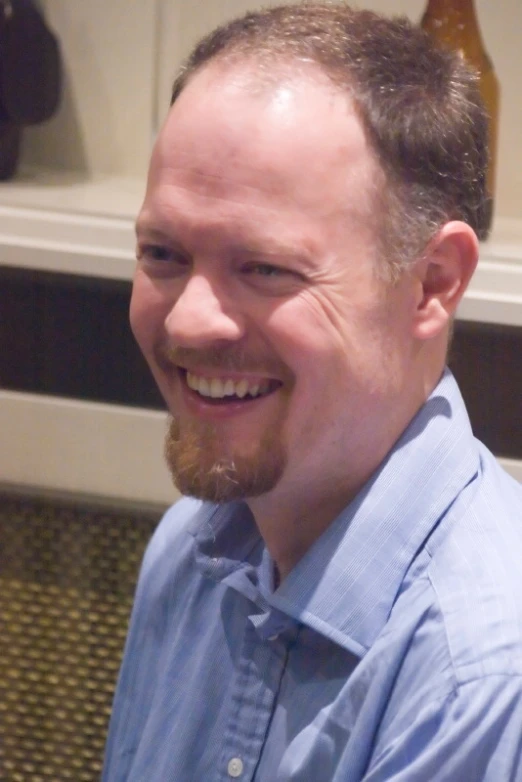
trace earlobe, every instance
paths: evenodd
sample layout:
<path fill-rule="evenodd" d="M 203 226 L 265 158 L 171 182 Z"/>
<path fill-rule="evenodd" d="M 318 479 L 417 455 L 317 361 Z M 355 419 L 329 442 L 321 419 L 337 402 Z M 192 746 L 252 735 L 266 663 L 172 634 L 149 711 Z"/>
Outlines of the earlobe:
<path fill-rule="evenodd" d="M 475 269 L 478 260 L 479 248 L 478 239 L 469 225 L 460 221 L 453 221 L 444 225 L 429 244 L 423 257 L 418 263 L 416 270 L 418 281 L 418 298 L 415 316 L 414 336 L 424 340 L 436 337 L 450 324 Z"/>

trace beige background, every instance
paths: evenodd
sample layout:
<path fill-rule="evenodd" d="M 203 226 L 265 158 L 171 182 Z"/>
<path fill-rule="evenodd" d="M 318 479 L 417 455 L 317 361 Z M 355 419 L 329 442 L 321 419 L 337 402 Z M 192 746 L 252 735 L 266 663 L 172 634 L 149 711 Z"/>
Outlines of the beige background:
<path fill-rule="evenodd" d="M 41 0 L 48 20 L 59 36 L 63 51 L 66 81 L 63 105 L 58 115 L 45 125 L 27 130 L 24 135 L 23 161 L 27 164 L 78 171 L 87 175 L 102 174 L 142 177 L 145 171 L 153 135 L 166 110 L 173 73 L 196 39 L 218 23 L 241 11 L 257 7 L 253 0 L 88 0 Z M 487 48 L 494 62 L 502 87 L 502 101 L 499 148 L 497 214 L 507 217 L 522 217 L 522 145 L 519 138 L 522 125 L 522 103 L 519 92 L 522 69 L 522 0 L 476 0 L 476 7 Z M 426 0 L 367 0 L 357 5 L 389 14 L 404 13 L 414 20 L 420 19 Z"/>
<path fill-rule="evenodd" d="M 502 93 L 497 192 L 497 214 L 508 217 L 522 217 L 522 147 L 520 136 L 522 125 L 522 102 L 520 98 L 520 83 L 522 76 L 522 0 L 474 0 L 486 47 L 492 59 L 501 84 Z M 198 37 L 228 16 L 255 7 L 256 3 L 249 0 L 194 0 L 187 2 L 180 0 L 165 0 L 163 7 L 163 35 L 161 41 L 159 79 L 160 98 L 158 104 L 163 112 L 168 103 L 169 86 L 178 63 Z M 388 15 L 405 14 L 415 21 L 419 21 L 426 6 L 426 0 L 367 0 L 353 4 L 363 8 L 368 8 Z M 264 5 L 277 5 L 273 0 Z"/>
<path fill-rule="evenodd" d="M 155 72 L 156 62 L 156 6 L 154 0 L 42 0 L 40 4 L 44 10 L 47 21 L 59 38 L 63 57 L 65 82 L 62 106 L 58 114 L 47 123 L 24 131 L 23 162 L 41 166 L 79 171 L 89 174 L 98 173 L 143 176 L 150 149 L 152 112 L 156 94 Z"/>
<path fill-rule="evenodd" d="M 47 168 L 0 185 L 0 264 L 131 279 L 133 264 L 132 221 L 140 203 L 146 166 L 154 132 L 166 109 L 173 73 L 196 39 L 221 20 L 253 5 L 247 0 L 42 0 L 49 20 L 59 35 L 64 55 L 66 81 L 65 98 L 59 113 L 51 122 L 24 132 L 24 163 Z M 170 503 L 176 497 L 161 456 L 165 421 L 161 413 L 0 390 L 0 426 L 4 447 L 0 451 L 1 480 L 21 486 L 162 504 Z M 522 121 L 522 106 L 518 95 L 522 61 L 522 0 L 475 0 L 484 36 L 503 87 L 499 166 L 498 215 L 493 239 L 482 248 L 481 264 L 463 304 L 465 318 L 497 323 L 522 324 L 522 147 L 519 138 Z M 417 21 L 424 7 L 424 0 L 375 0 L 359 4 L 385 13 L 404 12 Z M 522 481 L 522 462 L 512 462 L 505 465 Z"/>

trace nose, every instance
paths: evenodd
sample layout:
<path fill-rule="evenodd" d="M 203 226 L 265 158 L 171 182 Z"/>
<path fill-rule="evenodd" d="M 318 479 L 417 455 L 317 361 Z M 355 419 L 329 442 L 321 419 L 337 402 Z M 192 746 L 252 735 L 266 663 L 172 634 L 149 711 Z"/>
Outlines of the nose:
<path fill-rule="evenodd" d="M 165 320 L 165 328 L 171 342 L 181 347 L 202 348 L 219 341 L 237 341 L 244 335 L 244 320 L 237 307 L 237 302 L 232 302 L 227 294 L 202 274 L 194 274 L 187 282 L 171 308 Z"/>

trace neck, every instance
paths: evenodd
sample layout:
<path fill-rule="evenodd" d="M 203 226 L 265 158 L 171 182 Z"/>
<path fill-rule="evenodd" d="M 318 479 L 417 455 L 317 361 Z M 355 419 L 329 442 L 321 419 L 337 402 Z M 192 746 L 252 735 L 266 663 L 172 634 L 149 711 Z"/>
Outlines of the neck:
<path fill-rule="evenodd" d="M 282 582 L 308 550 L 349 503 L 354 496 L 341 498 L 335 506 L 330 500 L 329 505 L 321 505 L 311 508 L 309 503 L 298 504 L 289 497 L 285 497 L 282 492 L 275 491 L 261 498 L 248 499 L 248 504 L 254 516 L 257 525 L 276 567 L 276 584 Z"/>
<path fill-rule="evenodd" d="M 280 580 L 284 579 L 313 544 L 350 503 L 369 479 L 389 452 L 414 413 L 391 433 L 383 421 L 373 423 L 373 448 L 366 451 L 360 444 L 353 445 L 350 453 L 350 444 L 346 442 L 345 459 L 325 475 L 320 474 L 320 464 L 301 460 L 294 470 L 289 466 L 281 482 L 269 493 L 246 500 L 272 558 L 276 564 Z M 379 432 L 379 446 L 375 445 L 375 434 Z"/>
<path fill-rule="evenodd" d="M 351 449 L 347 439 L 345 454 L 342 464 L 325 476 L 320 476 L 320 463 L 308 463 L 300 459 L 298 467 L 292 469 L 289 462 L 286 474 L 272 491 L 247 501 L 261 535 L 270 554 L 275 563 L 279 582 L 285 578 L 314 543 L 350 503 L 378 468 L 440 380 L 445 364 L 445 342 L 438 345 L 423 345 L 432 352 L 431 359 L 424 364 L 424 371 L 417 379 L 416 392 L 410 394 L 408 406 L 400 411 L 390 411 L 379 421 L 374 421 L 368 431 L 368 442 L 373 444 L 366 450 L 359 444 Z"/>

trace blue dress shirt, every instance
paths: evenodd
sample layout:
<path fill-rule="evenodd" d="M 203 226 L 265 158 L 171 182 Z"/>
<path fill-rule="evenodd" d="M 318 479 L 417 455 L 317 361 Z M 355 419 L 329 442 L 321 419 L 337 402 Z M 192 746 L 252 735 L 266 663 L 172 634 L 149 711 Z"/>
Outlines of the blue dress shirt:
<path fill-rule="evenodd" d="M 461 395 L 448 372 L 371 480 L 309 550 L 277 590 L 272 587 L 272 563 L 248 509 L 242 501 L 218 506 L 185 498 L 166 513 L 147 550 L 139 580 L 129 634 L 112 715 L 103 780 L 113 782 L 361 782 L 522 782 L 522 487 L 502 471 L 488 450 L 473 437 Z"/>

